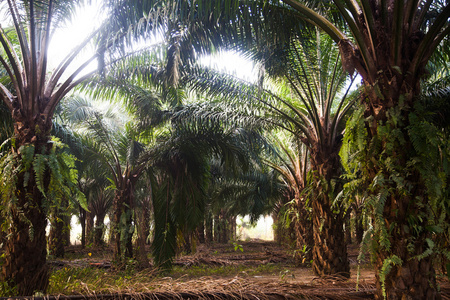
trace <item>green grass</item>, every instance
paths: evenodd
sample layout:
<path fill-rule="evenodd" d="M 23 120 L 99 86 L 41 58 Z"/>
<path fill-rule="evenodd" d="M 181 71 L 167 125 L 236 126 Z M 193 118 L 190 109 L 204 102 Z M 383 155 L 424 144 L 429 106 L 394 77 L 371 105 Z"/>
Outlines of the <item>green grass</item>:
<path fill-rule="evenodd" d="M 48 294 L 79 294 L 108 293 L 125 290 L 142 291 L 147 291 L 158 285 L 156 281 L 163 276 L 181 280 L 186 280 L 208 276 L 215 277 L 223 277 L 268 275 L 277 276 L 286 271 L 285 267 L 273 264 L 264 264 L 259 266 L 239 265 L 215 266 L 206 265 L 194 266 L 188 268 L 175 266 L 171 272 L 157 275 L 154 270 L 147 270 L 139 272 L 132 268 L 118 272 L 91 267 L 67 267 L 55 270 L 51 273 Z"/>
<path fill-rule="evenodd" d="M 51 272 L 50 281 L 48 292 L 50 294 L 81 294 L 102 293 L 107 293 L 115 291 L 126 290 L 132 287 L 139 288 L 144 285 L 149 289 L 155 278 L 155 274 L 154 271 L 148 270 L 140 272 L 127 270 L 118 272 L 90 267 L 67 267 Z"/>

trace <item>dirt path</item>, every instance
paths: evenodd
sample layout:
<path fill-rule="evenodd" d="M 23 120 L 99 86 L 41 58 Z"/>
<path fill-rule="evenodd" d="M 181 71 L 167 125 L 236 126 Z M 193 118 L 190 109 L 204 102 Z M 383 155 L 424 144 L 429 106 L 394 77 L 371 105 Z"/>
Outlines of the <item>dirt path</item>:
<path fill-rule="evenodd" d="M 128 275 L 128 284 L 106 290 L 115 292 L 112 298 L 147 299 L 249 299 L 253 300 L 270 299 L 373 299 L 375 290 L 374 271 L 368 262 L 358 267 L 357 260 L 359 250 L 357 246 L 349 246 L 349 258 L 351 266 L 351 276 L 349 280 L 331 276 L 324 278 L 315 277 L 309 265 L 295 266 L 292 252 L 271 242 L 259 241 L 250 241 L 237 244 L 215 244 L 211 246 L 199 246 L 195 254 L 179 256 L 175 261 L 173 271 L 163 276 L 153 275 L 151 270 L 146 273 L 137 273 Z M 53 262 L 54 269 L 77 268 L 88 268 L 100 269 L 105 276 L 115 276 L 112 282 L 116 282 L 122 275 L 110 269 L 110 260 L 112 252 L 108 249 L 84 249 L 74 248 L 68 251 L 72 259 Z M 86 280 L 79 278 L 80 286 L 87 286 L 82 290 L 68 290 L 65 292 L 77 293 L 99 297 Z M 442 299 L 450 299 L 450 285 L 447 279 L 441 278 Z M 101 290 L 104 295 L 105 290 Z"/>

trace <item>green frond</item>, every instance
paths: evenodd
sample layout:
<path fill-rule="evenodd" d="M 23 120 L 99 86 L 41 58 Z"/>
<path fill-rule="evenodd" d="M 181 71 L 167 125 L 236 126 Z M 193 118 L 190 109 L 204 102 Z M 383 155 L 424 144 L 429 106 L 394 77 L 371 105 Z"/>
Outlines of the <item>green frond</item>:
<path fill-rule="evenodd" d="M 44 196 L 46 195 L 44 185 L 44 180 L 45 172 L 47 169 L 47 159 L 45 155 L 41 154 L 36 154 L 34 158 L 32 163 L 35 174 L 36 185 L 41 192 Z"/>

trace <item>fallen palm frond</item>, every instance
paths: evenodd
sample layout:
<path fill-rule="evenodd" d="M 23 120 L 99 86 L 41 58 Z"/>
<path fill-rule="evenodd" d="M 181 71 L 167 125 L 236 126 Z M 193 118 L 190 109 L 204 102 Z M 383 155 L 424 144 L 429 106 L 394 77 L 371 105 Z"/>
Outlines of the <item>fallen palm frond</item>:
<path fill-rule="evenodd" d="M 294 268 L 288 260 L 292 257 L 285 251 L 280 251 L 273 244 L 251 243 L 243 243 L 244 252 L 237 252 L 228 245 L 216 245 L 212 248 L 204 249 L 193 255 L 180 257 L 171 273 L 163 273 L 171 277 L 165 277 L 155 269 L 148 269 L 140 271 L 135 262 L 130 262 L 126 269 L 120 271 L 102 268 L 94 264 L 102 265 L 109 263 L 108 255 L 94 249 L 86 249 L 76 255 L 77 259 L 66 261 L 52 261 L 53 270 L 49 291 L 53 296 L 33 299 L 65 299 L 69 300 L 86 299 L 208 299 L 214 300 L 227 299 L 263 300 L 302 299 L 327 299 L 344 300 L 373 299 L 375 291 L 375 280 L 372 268 L 368 265 L 362 265 L 357 276 L 354 271 L 350 280 L 337 275 L 332 276 L 316 277 L 310 268 Z M 450 300 L 450 284 L 447 277 L 440 275 L 439 280 L 442 300 Z M 351 255 L 357 256 L 358 249 L 355 248 Z M 271 258 L 281 261 L 271 263 Z"/>
<path fill-rule="evenodd" d="M 227 260 L 211 258 L 207 257 L 182 257 L 184 258 L 177 259 L 173 264 L 173 265 L 177 265 L 185 267 L 204 265 L 215 266 L 224 266 L 232 264 L 233 263 Z"/>
<path fill-rule="evenodd" d="M 202 277 L 195 280 L 184 281 L 180 279 L 175 280 L 170 277 L 156 279 L 150 283 L 134 284 L 131 288 L 119 289 L 115 287 L 101 293 L 90 290 L 86 286 L 81 295 L 63 295 L 40 297 L 34 297 L 35 300 L 57 300 L 100 299 L 104 300 L 109 299 L 166 300 L 170 299 L 213 300 L 228 299 L 233 300 L 237 299 L 252 300 L 312 299 L 351 300 L 374 299 L 375 287 L 373 282 L 360 284 L 356 288 L 356 282 L 351 280 L 341 281 L 331 277 L 326 279 L 313 280 L 308 284 L 299 284 L 294 281 L 290 283 L 268 278 L 262 281 L 251 278 L 236 277 L 228 279 L 216 279 L 208 277 Z M 448 281 L 441 281 L 441 293 L 442 299 L 450 299 L 450 285 Z M 25 297 L 19 297 L 15 299 L 28 299 Z"/>

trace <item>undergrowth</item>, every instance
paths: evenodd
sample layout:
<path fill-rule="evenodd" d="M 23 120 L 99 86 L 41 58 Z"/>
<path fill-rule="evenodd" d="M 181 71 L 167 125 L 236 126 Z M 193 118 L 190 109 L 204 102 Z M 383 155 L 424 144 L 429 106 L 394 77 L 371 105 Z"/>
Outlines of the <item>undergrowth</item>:
<path fill-rule="evenodd" d="M 80 294 L 103 293 L 107 293 L 116 291 L 127 290 L 131 288 L 139 288 L 139 286 L 143 285 L 147 286 L 147 289 L 151 287 L 151 284 L 155 277 L 155 272 L 152 270 L 146 270 L 139 272 L 134 272 L 124 271 L 118 272 L 90 267 L 67 267 L 53 271 L 50 277 L 50 282 L 48 292 L 48 294 Z"/>
<path fill-rule="evenodd" d="M 50 283 L 48 293 L 52 295 L 61 294 L 79 294 L 108 293 L 127 290 L 140 291 L 148 291 L 158 286 L 157 280 L 164 276 L 179 280 L 197 278 L 206 276 L 219 277 L 249 276 L 266 275 L 277 276 L 287 269 L 282 266 L 274 264 L 262 264 L 257 266 L 241 265 L 212 266 L 208 265 L 191 266 L 187 268 L 176 265 L 170 273 L 161 274 L 157 274 L 155 270 L 133 271 L 123 271 L 119 272 L 91 267 L 67 267 L 52 271 L 50 278 Z"/>

